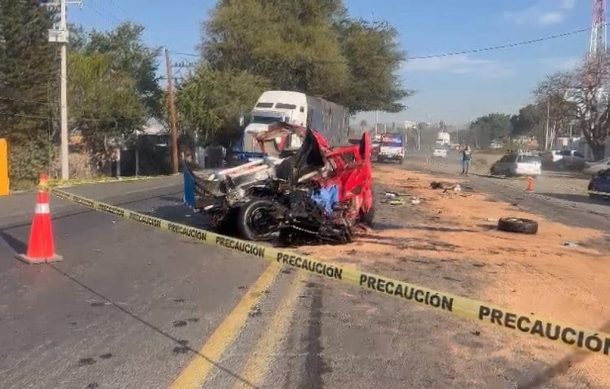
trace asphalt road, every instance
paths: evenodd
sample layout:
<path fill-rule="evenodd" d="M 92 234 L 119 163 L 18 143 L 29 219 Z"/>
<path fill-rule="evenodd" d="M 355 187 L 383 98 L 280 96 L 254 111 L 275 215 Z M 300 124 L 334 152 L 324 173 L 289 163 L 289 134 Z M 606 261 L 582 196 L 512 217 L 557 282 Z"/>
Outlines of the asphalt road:
<path fill-rule="evenodd" d="M 510 348 L 510 336 L 416 306 L 279 267 L 218 248 L 203 246 L 190 240 L 53 199 L 52 206 L 57 247 L 65 262 L 31 267 L 14 260 L 14 254 L 25 250 L 34 198 L 32 192 L 0 200 L 0 386 L 4 388 L 142 388 L 187 387 L 225 388 L 234 387 L 304 388 L 435 387 L 530 387 L 556 379 L 556 361 L 532 361 L 524 351 Z M 69 189 L 75 193 L 188 224 L 206 226 L 202 219 L 181 205 L 181 190 L 179 176 L 139 182 L 83 186 Z M 452 264 L 444 262 L 434 268 L 411 259 L 396 267 L 371 261 L 368 270 L 476 298 L 481 273 L 455 283 Z M 557 387 L 572 387 L 576 383 L 596 387 L 580 376 L 567 374 Z M 380 216 L 397 222 L 408 215 L 396 215 L 392 209 L 379 209 Z M 467 356 L 454 352 L 456 343 L 471 350 Z M 471 267 L 466 261 L 459 266 Z"/>

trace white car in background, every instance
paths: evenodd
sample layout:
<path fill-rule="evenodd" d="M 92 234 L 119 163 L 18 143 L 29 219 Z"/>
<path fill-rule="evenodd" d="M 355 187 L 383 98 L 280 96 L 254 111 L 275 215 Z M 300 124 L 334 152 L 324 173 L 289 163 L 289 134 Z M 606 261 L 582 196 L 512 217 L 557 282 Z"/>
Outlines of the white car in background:
<path fill-rule="evenodd" d="M 610 169 L 610 157 L 609 157 L 596 162 L 593 162 L 587 163 L 586 167 L 582 172 L 585 174 L 593 176 L 602 170 Z"/>
<path fill-rule="evenodd" d="M 444 148 L 437 148 L 433 150 L 433 152 L 432 156 L 436 158 L 447 158 L 447 150 Z"/>
<path fill-rule="evenodd" d="M 531 154 L 519 153 L 506 154 L 498 161 L 493 164 L 491 168 L 491 174 L 494 175 L 517 176 L 537 176 L 541 175 L 541 165 L 542 165 L 540 156 Z"/>

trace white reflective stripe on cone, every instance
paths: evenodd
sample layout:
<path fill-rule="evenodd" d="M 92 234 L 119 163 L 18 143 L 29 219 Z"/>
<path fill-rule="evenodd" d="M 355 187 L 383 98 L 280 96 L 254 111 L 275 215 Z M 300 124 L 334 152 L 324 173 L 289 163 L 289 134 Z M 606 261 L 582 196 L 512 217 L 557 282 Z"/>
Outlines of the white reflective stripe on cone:
<path fill-rule="evenodd" d="M 36 204 L 35 211 L 36 214 L 46 214 L 50 213 L 50 208 L 48 203 L 44 203 L 46 204 Z"/>

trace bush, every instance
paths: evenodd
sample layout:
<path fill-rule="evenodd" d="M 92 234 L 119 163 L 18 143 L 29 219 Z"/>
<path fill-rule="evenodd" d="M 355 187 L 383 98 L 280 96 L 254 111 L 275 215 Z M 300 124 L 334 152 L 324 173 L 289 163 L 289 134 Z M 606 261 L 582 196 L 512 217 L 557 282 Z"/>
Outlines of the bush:
<path fill-rule="evenodd" d="M 9 144 L 9 157 L 10 161 L 9 174 L 11 181 L 11 189 L 16 190 L 29 189 L 35 186 L 38 182 L 40 173 L 48 171 L 49 161 L 53 156 L 54 150 L 48 146 L 48 142 L 39 140 L 23 145 L 13 145 Z"/>

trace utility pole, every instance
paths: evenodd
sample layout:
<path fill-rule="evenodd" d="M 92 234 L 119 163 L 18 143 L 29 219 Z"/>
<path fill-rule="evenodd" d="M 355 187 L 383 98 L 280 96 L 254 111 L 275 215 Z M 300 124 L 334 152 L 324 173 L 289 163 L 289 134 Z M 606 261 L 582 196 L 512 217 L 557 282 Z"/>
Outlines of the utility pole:
<path fill-rule="evenodd" d="M 49 42 L 60 43 L 60 55 L 61 59 L 60 70 L 60 136 L 61 144 L 60 149 L 61 153 L 61 176 L 62 180 L 69 180 L 69 163 L 68 130 L 68 114 L 67 91 L 67 45 L 69 37 L 67 26 L 67 21 L 66 8 L 67 4 L 75 4 L 82 5 L 82 1 L 60 0 L 43 4 L 50 7 L 59 7 L 60 18 L 58 28 L 49 30 Z"/>
<path fill-rule="evenodd" d="M 547 116 L 546 120 L 545 137 L 545 150 L 548 150 L 550 146 L 549 143 L 549 139 L 550 135 L 549 131 L 550 121 L 550 95 L 547 101 Z"/>
<path fill-rule="evenodd" d="M 61 125 L 60 129 L 61 145 L 61 174 L 62 180 L 69 180 L 69 156 L 68 123 L 67 88 L 67 46 L 68 36 L 66 16 L 66 4 L 65 0 L 60 0 L 60 31 L 65 31 L 66 35 L 66 40 L 61 42 L 61 67 L 60 74 L 61 79 L 60 96 L 60 121 Z"/>
<path fill-rule="evenodd" d="M 167 71 L 168 85 L 168 103 L 169 119 L 171 142 L 171 155 L 172 173 L 178 173 L 178 148 L 176 124 L 175 109 L 174 99 L 173 82 L 172 65 L 170 59 L 169 52 L 167 48 L 165 48 L 166 67 Z"/>

